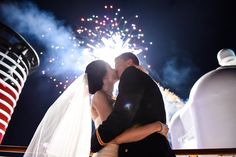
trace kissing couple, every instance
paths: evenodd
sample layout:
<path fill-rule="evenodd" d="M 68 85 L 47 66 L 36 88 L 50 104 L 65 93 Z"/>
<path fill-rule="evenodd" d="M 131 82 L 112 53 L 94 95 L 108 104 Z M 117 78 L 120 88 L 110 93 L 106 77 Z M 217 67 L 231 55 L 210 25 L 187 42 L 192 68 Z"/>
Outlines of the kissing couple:
<path fill-rule="evenodd" d="M 90 156 L 95 157 L 133 157 L 137 156 L 162 157 L 175 157 L 167 139 L 168 128 L 166 124 L 166 114 L 162 95 L 156 83 L 139 64 L 137 56 L 130 52 L 126 52 L 115 58 L 115 69 L 112 69 L 110 65 L 102 60 L 95 60 L 88 64 L 83 74 L 73 82 L 51 106 L 40 123 L 23 157 L 86 157 Z M 118 94 L 115 99 L 113 95 L 113 88 L 115 83 L 119 78 Z M 95 127 L 93 130 L 91 120 L 92 120 Z"/>

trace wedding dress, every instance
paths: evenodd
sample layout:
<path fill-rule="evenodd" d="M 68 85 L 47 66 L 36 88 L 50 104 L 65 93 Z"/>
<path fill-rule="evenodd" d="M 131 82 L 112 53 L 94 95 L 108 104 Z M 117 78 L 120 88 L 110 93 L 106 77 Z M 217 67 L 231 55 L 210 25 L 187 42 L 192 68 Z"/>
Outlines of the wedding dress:
<path fill-rule="evenodd" d="M 108 143 L 107 145 L 98 152 L 93 154 L 93 156 L 91 157 L 118 157 L 118 145 L 116 144 Z"/>

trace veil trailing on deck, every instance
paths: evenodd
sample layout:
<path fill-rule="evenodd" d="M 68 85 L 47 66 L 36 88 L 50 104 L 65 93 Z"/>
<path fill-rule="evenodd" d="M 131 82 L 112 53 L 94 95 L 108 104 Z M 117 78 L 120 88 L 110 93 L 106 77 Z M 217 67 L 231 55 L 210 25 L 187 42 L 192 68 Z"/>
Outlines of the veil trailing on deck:
<path fill-rule="evenodd" d="M 90 142 L 92 126 L 91 122 L 89 94 L 88 90 L 87 75 L 83 74 L 72 83 L 63 93 L 52 105 L 48 110 L 45 115 L 38 127 L 23 157 L 88 157 L 90 150 Z"/>

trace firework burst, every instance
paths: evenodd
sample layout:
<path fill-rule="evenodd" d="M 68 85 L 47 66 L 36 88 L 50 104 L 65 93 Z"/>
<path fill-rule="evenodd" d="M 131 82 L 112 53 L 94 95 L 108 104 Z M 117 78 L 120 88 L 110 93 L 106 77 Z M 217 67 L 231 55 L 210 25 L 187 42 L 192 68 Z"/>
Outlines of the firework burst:
<path fill-rule="evenodd" d="M 47 61 L 51 68 L 48 68 L 42 71 L 43 74 L 56 74 L 56 70 L 64 71 L 63 76 L 57 79 L 58 75 L 50 76 L 50 79 L 55 83 L 56 87 L 60 89 L 60 93 L 84 70 L 87 64 L 93 60 L 97 59 L 101 59 L 106 61 L 112 66 L 114 66 L 114 58 L 120 54 L 124 52 L 132 52 L 138 56 L 140 60 L 141 64 L 149 68 L 151 67 L 146 62 L 146 52 L 148 51 L 148 47 L 153 43 L 144 41 L 144 34 L 141 28 L 139 28 L 137 23 L 140 16 L 136 15 L 127 20 L 124 16 L 120 16 L 120 9 L 115 10 L 112 6 L 104 6 L 105 10 L 107 14 L 102 16 L 97 15 L 93 15 L 87 18 L 81 18 L 80 24 L 81 24 L 73 35 L 65 35 L 66 40 L 68 40 L 70 44 L 64 45 L 58 45 L 54 44 L 49 48 L 52 49 L 56 52 L 55 55 L 51 55 Z M 48 36 L 44 33 L 41 38 L 45 38 Z M 51 27 L 48 31 L 49 32 L 54 30 Z"/>
<path fill-rule="evenodd" d="M 148 46 L 152 44 L 152 42 L 147 43 L 144 39 L 144 34 L 141 28 L 138 27 L 136 23 L 139 17 L 140 16 L 136 15 L 130 19 L 126 19 L 124 16 L 120 16 L 120 8 L 115 11 L 113 6 L 104 6 L 105 9 L 109 14 L 101 16 L 95 15 L 90 16 L 92 17 L 86 18 L 81 18 L 82 25 L 77 29 L 78 35 L 81 40 L 80 44 L 86 47 L 83 51 L 90 54 L 96 58 L 102 59 L 106 61 L 113 66 L 114 62 L 114 58 L 120 54 L 124 52 L 132 52 L 136 54 L 140 54 L 140 53 L 148 50 Z M 145 55 L 142 57 L 145 58 Z"/>

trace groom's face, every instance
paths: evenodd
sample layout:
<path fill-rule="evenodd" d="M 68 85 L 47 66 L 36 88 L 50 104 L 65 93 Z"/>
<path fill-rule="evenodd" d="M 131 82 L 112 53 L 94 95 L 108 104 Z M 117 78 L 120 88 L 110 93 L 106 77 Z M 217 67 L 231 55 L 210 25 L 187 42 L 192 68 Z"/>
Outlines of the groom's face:
<path fill-rule="evenodd" d="M 120 78 L 120 77 L 124 71 L 129 65 L 129 61 L 128 60 L 126 61 L 120 58 L 117 58 L 115 61 L 115 69 L 119 78 Z"/>

